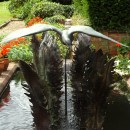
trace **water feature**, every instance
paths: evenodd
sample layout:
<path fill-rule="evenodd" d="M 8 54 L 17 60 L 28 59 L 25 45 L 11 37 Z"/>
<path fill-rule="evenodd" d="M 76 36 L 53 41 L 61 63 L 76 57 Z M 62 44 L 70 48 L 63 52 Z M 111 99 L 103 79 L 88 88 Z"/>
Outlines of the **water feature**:
<path fill-rule="evenodd" d="M 4 96 L 3 103 L 4 103 L 2 107 L 1 105 L 0 112 L 0 130 L 34 130 L 33 123 L 33 118 L 31 112 L 30 106 L 31 104 L 28 99 L 28 97 L 24 94 L 25 92 L 21 85 L 21 81 L 17 82 L 14 77 L 14 79 L 10 82 L 10 88 L 7 89 L 6 92 L 8 94 L 5 98 Z"/>
<path fill-rule="evenodd" d="M 3 97 L 3 101 L 4 105 L 0 107 L 0 130 L 32 130 L 36 129 L 33 126 L 33 117 L 31 113 L 31 109 L 30 106 L 32 106 L 27 95 L 23 94 L 28 92 L 23 88 L 21 84 L 21 80 L 17 81 L 17 77 L 22 73 L 18 72 L 15 77 L 10 83 L 10 87 L 8 88 L 7 89 Z M 105 122 L 104 122 L 103 126 L 103 130 L 129 130 L 130 128 L 129 122 L 130 118 L 130 104 L 125 96 L 122 96 L 118 94 L 116 94 L 110 97 L 113 98 L 110 100 L 106 114 Z M 64 94 L 62 95 L 61 100 L 62 100 L 60 112 L 60 117 L 62 121 L 59 130 L 81 130 L 79 127 L 80 122 L 79 121 L 77 125 L 77 120 L 79 120 L 75 114 L 74 111 L 73 103 L 72 94 L 73 89 L 70 86 L 70 78 L 68 78 L 68 87 L 67 96 L 68 94 L 67 102 L 68 106 L 67 108 L 68 114 L 66 119 L 64 108 L 65 108 L 65 103 Z M 67 77 L 69 77 L 70 71 L 68 71 L 70 69 L 70 65 L 68 64 L 67 63 Z M 64 90 L 64 86 L 62 90 L 63 92 Z M 84 128 L 81 129 L 84 130 L 86 129 Z"/>
<path fill-rule="evenodd" d="M 66 72 L 63 78 L 63 60 L 60 53 L 57 42 L 58 38 L 51 35 L 51 33 L 45 32 L 50 30 L 58 33 L 63 44 L 68 45 L 69 48 L 72 44 L 73 39 L 74 41 L 73 33 L 77 32 L 81 32 L 89 35 L 99 37 L 118 43 L 118 42 L 96 31 L 89 27 L 81 26 L 74 26 L 67 30 L 61 30 L 53 26 L 49 25 L 43 25 L 39 24 L 32 27 L 21 30 L 17 32 L 17 31 L 6 37 L 2 42 L 6 42 L 19 37 L 34 34 L 32 37 L 33 63 L 33 66 L 21 60 L 19 61 L 22 72 L 26 81 L 23 85 L 28 94 L 25 94 L 29 97 L 28 100 L 33 104 L 30 111 L 32 110 L 32 116 L 35 118 L 31 118 L 33 121 L 29 123 L 31 127 L 34 121 L 37 130 L 77 130 L 81 129 L 94 130 L 102 130 L 104 125 L 105 130 L 108 128 L 106 124 L 112 121 L 108 120 L 106 116 L 107 107 L 109 107 L 108 103 L 108 98 L 110 98 L 113 91 L 111 85 L 115 82 L 114 75 L 113 67 L 114 63 L 114 59 L 108 60 L 109 55 L 103 53 L 101 49 L 97 51 L 92 49 L 88 45 L 88 41 L 83 39 L 79 40 L 79 45 L 75 51 L 75 55 L 72 63 L 71 76 L 71 88 L 66 86 Z M 43 38 L 40 42 L 35 34 L 43 32 Z M 28 106 L 19 104 L 19 106 L 24 106 L 24 110 Z M 18 99 L 22 100 L 24 99 L 19 97 L 15 99 L 18 101 Z M 116 127 L 111 127 L 111 130 L 118 130 L 112 128 L 118 128 Z M 115 103 L 112 99 L 112 103 L 110 103 L 110 107 L 113 103 Z M 108 121 L 105 125 L 104 120 Z M 109 118 L 109 110 L 107 114 Z M 26 114 L 25 112 L 23 118 Z M 115 120 L 118 118 L 116 116 Z M 19 93 L 19 91 L 16 92 Z M 114 124 L 111 125 L 114 126 Z M 19 128 L 21 130 L 23 129 Z"/>

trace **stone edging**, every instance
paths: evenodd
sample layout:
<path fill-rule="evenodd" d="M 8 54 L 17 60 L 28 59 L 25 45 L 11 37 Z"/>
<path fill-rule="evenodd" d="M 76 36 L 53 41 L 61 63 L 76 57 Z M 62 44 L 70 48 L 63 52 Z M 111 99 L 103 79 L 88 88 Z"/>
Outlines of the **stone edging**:
<path fill-rule="evenodd" d="M 17 63 L 12 63 L 14 62 L 10 63 L 9 64 L 7 71 L 3 72 L 1 76 L 0 77 L 0 96 L 2 92 L 7 85 L 11 79 L 13 75 L 17 69 L 19 67 Z"/>
<path fill-rule="evenodd" d="M 0 29 L 1 29 L 9 24 L 10 22 L 15 21 L 22 21 L 22 19 L 10 19 L 10 20 L 1 25 L 0 24 Z"/>

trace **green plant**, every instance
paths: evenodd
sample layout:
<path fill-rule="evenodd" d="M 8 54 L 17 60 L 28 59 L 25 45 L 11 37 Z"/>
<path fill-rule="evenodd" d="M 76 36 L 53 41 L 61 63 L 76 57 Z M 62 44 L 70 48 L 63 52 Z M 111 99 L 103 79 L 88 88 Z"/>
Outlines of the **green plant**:
<path fill-rule="evenodd" d="M 75 11 L 83 16 L 83 17 L 88 18 L 88 14 L 87 10 L 88 8 L 88 4 L 87 0 L 73 0 L 75 9 Z"/>
<path fill-rule="evenodd" d="M 10 12 L 13 16 L 14 17 L 22 18 L 20 17 L 22 17 L 22 13 L 23 11 L 22 10 L 24 6 L 24 4 L 29 0 L 11 0 L 9 4 L 8 8 Z"/>
<path fill-rule="evenodd" d="M 65 16 L 67 18 L 73 17 L 72 16 L 74 12 L 74 8 L 73 5 L 63 5 L 63 11 L 64 9 L 63 16 Z"/>
<path fill-rule="evenodd" d="M 30 46 L 30 44 L 21 44 L 18 46 L 13 46 L 10 51 L 7 55 L 10 61 L 15 61 L 16 62 L 20 60 L 21 59 L 26 62 L 28 63 L 32 63 L 33 55 L 32 50 Z"/>
<path fill-rule="evenodd" d="M 122 43 L 127 46 L 129 47 L 126 47 L 119 45 L 121 44 L 116 44 L 117 50 L 118 53 L 124 56 L 124 55 L 128 54 L 128 53 L 130 50 L 130 39 L 123 38 L 121 42 Z"/>
<path fill-rule="evenodd" d="M 55 15 L 62 15 L 68 18 L 69 17 L 71 17 L 73 13 L 73 7 L 68 5 L 69 6 L 65 5 L 62 5 L 57 3 L 49 2 L 40 2 L 36 3 L 32 8 L 31 13 L 32 14 L 35 16 L 39 16 L 43 18 L 44 16 L 44 18 L 49 17 L 51 17 Z M 69 10 L 69 14 L 68 12 Z"/>
<path fill-rule="evenodd" d="M 53 23 L 64 23 L 65 20 L 65 16 L 61 15 L 53 15 L 55 16 L 45 18 L 45 22 L 46 21 L 52 24 Z"/>
<path fill-rule="evenodd" d="M 105 0 L 87 0 L 88 2 L 88 11 L 91 23 L 94 28 L 100 30 L 110 30 L 125 31 L 129 30 L 130 26 L 130 18 L 129 14 L 130 10 L 130 1 L 128 0 L 109 0 L 111 1 Z"/>
<path fill-rule="evenodd" d="M 84 18 L 81 13 L 76 13 L 75 11 L 72 17 L 71 16 L 72 21 L 72 25 L 86 25 L 90 26 L 90 24 L 89 19 Z"/>
<path fill-rule="evenodd" d="M 62 58 L 65 58 L 66 56 L 67 50 L 68 52 L 68 47 L 62 44 L 61 41 L 58 41 L 58 46 L 61 53 Z"/>
<path fill-rule="evenodd" d="M 5 1 L 7 2 L 0 2 L 0 24 L 3 24 L 12 18 L 12 17 L 8 9 L 8 7 L 9 1 Z"/>
<path fill-rule="evenodd" d="M 10 12 L 13 16 L 14 17 L 21 18 L 22 19 L 26 19 L 27 17 L 27 20 L 29 16 L 30 20 L 32 18 L 31 9 L 35 4 L 35 3 L 42 2 L 40 1 L 44 2 L 48 0 L 10 0 L 10 2 L 9 7 L 8 7 Z"/>
<path fill-rule="evenodd" d="M 130 75 L 130 61 L 129 57 L 120 55 L 119 54 L 116 58 L 115 63 L 115 70 L 119 75 L 123 76 Z"/>

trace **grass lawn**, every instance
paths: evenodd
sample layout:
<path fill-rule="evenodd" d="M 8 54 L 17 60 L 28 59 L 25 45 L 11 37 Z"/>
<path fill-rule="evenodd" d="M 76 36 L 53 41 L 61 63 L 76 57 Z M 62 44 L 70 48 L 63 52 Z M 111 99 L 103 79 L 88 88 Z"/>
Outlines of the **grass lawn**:
<path fill-rule="evenodd" d="M 8 7 L 9 1 L 5 1 L 7 2 L 0 2 L 0 25 L 11 19 L 12 17 L 8 9 Z"/>

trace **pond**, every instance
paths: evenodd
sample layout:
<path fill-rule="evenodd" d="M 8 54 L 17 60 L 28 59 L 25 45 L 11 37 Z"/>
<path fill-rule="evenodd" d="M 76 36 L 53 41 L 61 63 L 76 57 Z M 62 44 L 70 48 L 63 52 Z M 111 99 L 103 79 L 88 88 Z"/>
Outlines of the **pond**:
<path fill-rule="evenodd" d="M 33 125 L 33 118 L 31 114 L 30 103 L 27 96 L 23 93 L 25 93 L 25 90 L 22 88 L 20 80 L 17 84 L 17 82 L 14 78 L 10 83 L 10 89 L 9 87 L 6 91 L 6 97 L 3 98 L 3 107 L 1 104 L 0 113 L 0 130 L 34 130 Z"/>
<path fill-rule="evenodd" d="M 26 91 L 21 84 L 21 80 L 18 79 L 21 79 L 21 72 L 17 72 L 13 80 L 11 81 L 9 86 L 4 94 L 2 101 L 3 101 L 3 105 L 0 106 L 0 130 L 33 130 L 35 129 L 33 121 L 33 117 L 31 113 L 31 110 L 30 105 L 33 105 L 29 102 L 29 98 L 23 93 L 27 93 Z M 71 95 L 72 87 L 71 89 L 68 85 L 68 95 L 69 95 L 67 100 L 68 104 L 68 109 L 67 107 L 68 115 L 66 119 L 65 112 L 65 97 L 64 93 L 63 96 L 61 98 L 62 102 L 61 105 L 61 111 L 60 109 L 61 115 L 61 124 L 58 129 L 63 130 L 77 130 L 76 122 L 76 118 L 74 115 L 73 110 L 72 97 L 72 93 Z"/>
<path fill-rule="evenodd" d="M 30 105 L 33 105 L 29 102 L 29 98 L 23 93 L 26 93 L 21 84 L 21 81 L 17 81 L 15 77 L 10 83 L 10 87 L 6 90 L 5 94 L 3 97 L 3 106 L 1 103 L 0 108 L 0 130 L 33 130 L 35 129 L 33 121 L 33 117 L 31 113 L 31 110 Z M 101 130 L 130 130 L 130 122 L 129 124 L 130 118 L 130 104 L 126 97 L 125 96 L 117 95 L 113 95 L 107 110 L 106 112 L 106 116 L 105 121 L 103 125 L 104 128 Z M 68 112 L 67 119 L 64 115 L 64 107 L 65 109 L 64 102 L 64 94 L 63 97 L 61 98 L 62 100 L 62 102 L 61 107 L 62 105 L 61 112 L 61 126 L 59 130 L 84 130 L 86 129 L 77 127 L 79 122 L 77 122 L 77 117 L 74 115 L 73 110 L 72 93 L 71 95 L 72 88 L 69 87 L 69 84 L 68 86 L 68 98 L 67 103 L 68 101 L 68 109 L 67 107 Z"/>

